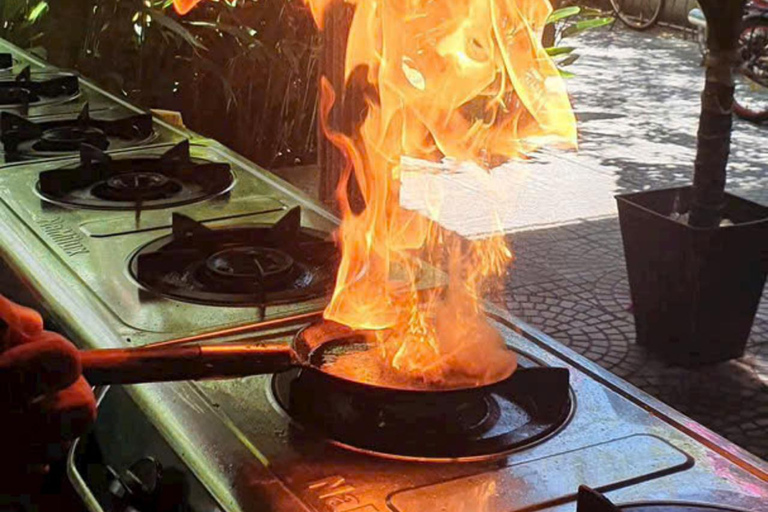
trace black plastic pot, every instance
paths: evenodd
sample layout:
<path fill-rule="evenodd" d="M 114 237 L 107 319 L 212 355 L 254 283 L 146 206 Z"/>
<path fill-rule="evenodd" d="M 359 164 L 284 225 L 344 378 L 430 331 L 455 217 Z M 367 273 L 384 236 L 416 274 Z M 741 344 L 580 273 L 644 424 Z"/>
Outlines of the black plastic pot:
<path fill-rule="evenodd" d="M 671 213 L 688 211 L 691 187 L 683 187 L 628 194 L 616 196 L 636 326 L 637 342 L 659 353 L 672 362 L 685 365 L 712 363 L 740 357 L 743 353 L 760 300 L 768 271 L 768 207 L 728 194 L 723 216 L 735 225 L 709 229 L 693 228 L 670 217 Z"/>

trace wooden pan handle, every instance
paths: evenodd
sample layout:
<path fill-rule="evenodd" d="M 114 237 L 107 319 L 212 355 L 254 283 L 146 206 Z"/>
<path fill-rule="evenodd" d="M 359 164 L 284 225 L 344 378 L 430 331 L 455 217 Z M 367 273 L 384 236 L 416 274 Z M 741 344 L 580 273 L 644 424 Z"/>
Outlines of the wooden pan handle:
<path fill-rule="evenodd" d="M 107 349 L 80 351 L 83 375 L 91 385 L 119 384 L 224 378 L 273 373 L 286 370 L 298 363 L 295 353 L 289 345 L 224 344 L 214 345 L 175 346 L 154 348 Z"/>

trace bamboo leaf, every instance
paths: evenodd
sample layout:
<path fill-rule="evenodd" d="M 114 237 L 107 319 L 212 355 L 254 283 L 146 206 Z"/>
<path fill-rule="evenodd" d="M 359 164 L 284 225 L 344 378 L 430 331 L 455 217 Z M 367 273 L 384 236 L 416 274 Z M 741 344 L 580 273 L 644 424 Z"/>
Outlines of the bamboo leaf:
<path fill-rule="evenodd" d="M 562 38 L 573 36 L 586 30 L 593 29 L 613 23 L 614 18 L 608 17 L 600 18 L 584 20 L 578 22 L 565 28 L 562 33 Z"/>
<path fill-rule="evenodd" d="M 569 54 L 575 50 L 575 47 L 552 47 L 544 49 L 551 58 L 556 56 Z"/>
<path fill-rule="evenodd" d="M 34 23 L 38 21 L 49 9 L 49 4 L 44 0 L 42 0 L 35 5 L 29 12 L 27 15 L 27 19 L 30 23 Z"/>
<path fill-rule="evenodd" d="M 260 46 L 264 45 L 255 37 L 256 33 L 253 29 L 250 29 L 240 26 L 217 22 L 197 21 L 189 21 L 183 23 L 186 25 L 208 29 L 216 31 L 217 30 L 224 32 L 234 37 L 243 43 L 248 45 L 253 44 Z"/>
<path fill-rule="evenodd" d="M 581 8 L 577 6 L 570 6 L 553 11 L 546 20 L 546 24 L 549 24 L 557 22 L 563 19 L 571 17 L 577 15 L 581 12 Z"/>
<path fill-rule="evenodd" d="M 145 9 L 145 11 L 151 18 L 156 23 L 191 46 L 198 49 L 203 50 L 207 49 L 193 34 L 178 22 L 172 18 L 166 15 L 162 12 L 154 9 Z"/>

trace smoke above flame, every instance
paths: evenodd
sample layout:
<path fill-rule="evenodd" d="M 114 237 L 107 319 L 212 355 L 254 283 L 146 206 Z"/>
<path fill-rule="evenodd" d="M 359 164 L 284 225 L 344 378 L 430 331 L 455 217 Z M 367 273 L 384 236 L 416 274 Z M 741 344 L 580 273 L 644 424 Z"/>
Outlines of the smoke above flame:
<path fill-rule="evenodd" d="M 419 209 L 405 209 L 401 201 L 402 175 L 408 171 L 405 161 L 439 162 L 449 173 L 453 162 L 474 164 L 485 170 L 500 162 L 521 157 L 546 143 L 576 147 L 576 124 L 562 78 L 540 43 L 543 29 L 551 8 L 547 0 L 347 0 L 355 9 L 347 42 L 344 68 L 345 84 L 331 84 L 323 77 L 321 84 L 321 120 L 324 133 L 345 155 L 348 163 L 336 193 L 343 221 L 338 233 L 342 254 L 336 287 L 323 317 L 351 327 L 375 331 L 382 360 L 399 374 L 428 383 L 475 385 L 503 378 L 514 370 L 515 360 L 498 333 L 487 322 L 480 305 L 484 285 L 503 274 L 512 257 L 496 215 L 485 237 L 468 240 L 438 224 L 441 210 L 457 205 L 444 204 L 445 192 L 439 188 L 426 191 Z M 340 133 L 328 125 L 329 115 L 336 101 L 334 90 L 365 91 L 365 119 L 350 133 Z M 420 283 L 432 267 L 446 271 L 449 285 L 442 291 L 420 291 Z M 339 4 L 324 0 L 306 0 L 318 27 L 323 30 L 326 13 Z M 364 206 L 354 209 L 349 184 L 353 176 Z"/>

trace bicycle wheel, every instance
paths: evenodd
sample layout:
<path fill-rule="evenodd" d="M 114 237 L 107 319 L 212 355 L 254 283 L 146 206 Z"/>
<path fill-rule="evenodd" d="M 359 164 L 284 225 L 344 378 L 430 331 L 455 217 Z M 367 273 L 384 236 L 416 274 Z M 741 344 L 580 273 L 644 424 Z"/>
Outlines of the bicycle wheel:
<path fill-rule="evenodd" d="M 624 24 L 633 29 L 638 30 L 645 30 L 656 24 L 664 5 L 664 0 L 611 0 L 612 7 L 617 16 Z"/>
<path fill-rule="evenodd" d="M 768 121 L 768 20 L 758 17 L 745 19 L 739 39 L 740 65 L 734 77 L 735 88 L 733 109 L 735 114 L 743 119 L 755 122 L 761 122 Z"/>

